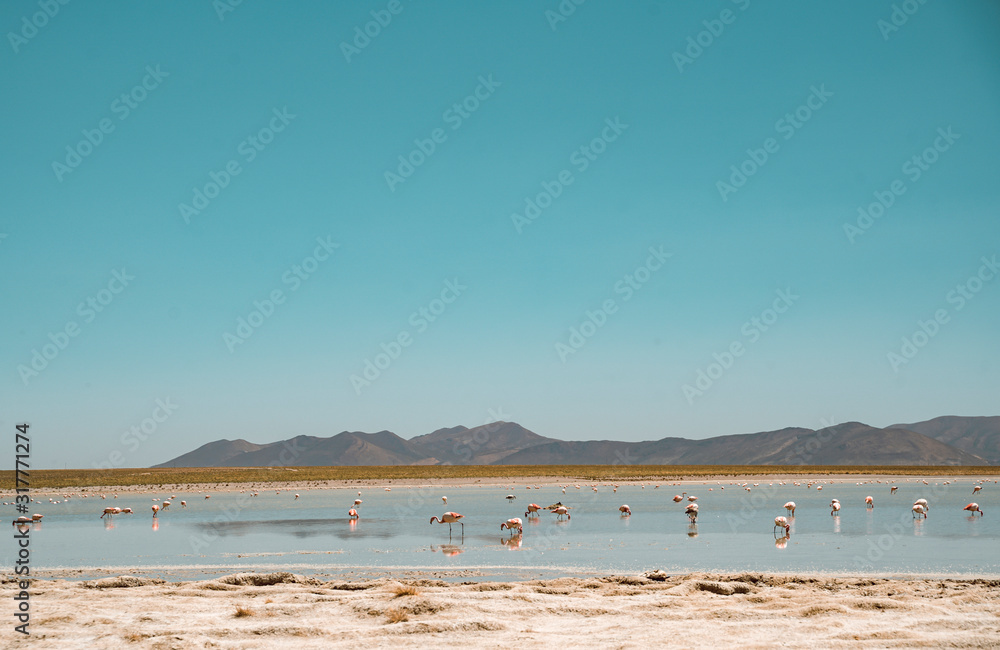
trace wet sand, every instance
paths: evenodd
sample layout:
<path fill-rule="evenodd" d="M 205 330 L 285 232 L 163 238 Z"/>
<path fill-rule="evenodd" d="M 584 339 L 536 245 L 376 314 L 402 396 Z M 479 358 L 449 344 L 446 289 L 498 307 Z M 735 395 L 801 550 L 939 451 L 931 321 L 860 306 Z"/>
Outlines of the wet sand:
<path fill-rule="evenodd" d="M 62 648 L 71 647 L 132 648 L 312 648 L 443 647 L 558 646 L 570 648 L 720 647 L 768 648 L 783 644 L 798 647 L 1000 647 L 1000 580 L 832 578 L 828 576 L 779 576 L 759 574 L 669 576 L 656 572 L 642 576 L 617 576 L 507 582 L 448 583 L 433 579 L 356 581 L 328 581 L 286 573 L 237 574 L 213 580 L 168 583 L 131 576 L 90 581 L 38 580 L 32 586 L 31 638 L 4 629 L 4 647 Z M 10 603 L 17 587 L 7 580 L 0 596 Z"/>

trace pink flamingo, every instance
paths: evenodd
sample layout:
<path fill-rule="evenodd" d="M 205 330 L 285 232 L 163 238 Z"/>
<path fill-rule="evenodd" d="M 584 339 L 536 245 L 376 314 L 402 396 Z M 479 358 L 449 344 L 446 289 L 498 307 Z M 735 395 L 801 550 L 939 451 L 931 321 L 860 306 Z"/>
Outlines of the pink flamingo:
<path fill-rule="evenodd" d="M 696 503 L 691 503 L 686 507 L 685 512 L 692 523 L 696 523 L 697 517 L 699 511 L 699 507 Z"/>
<path fill-rule="evenodd" d="M 870 509 L 874 508 L 874 500 L 872 496 L 866 496 L 865 500 L 866 506 L 869 510 Z"/>
<path fill-rule="evenodd" d="M 970 503 L 962 509 L 965 511 L 969 511 L 974 514 L 975 512 L 979 512 L 982 517 L 984 514 L 977 503 Z"/>
<path fill-rule="evenodd" d="M 837 500 L 833 500 L 831 503 L 831 515 L 839 514 L 841 507 L 841 503 Z"/>
<path fill-rule="evenodd" d="M 779 516 L 774 519 L 774 528 L 783 528 L 785 532 L 785 537 L 790 537 L 790 525 L 786 517 L 782 516 Z"/>
<path fill-rule="evenodd" d="M 796 505 L 794 501 L 790 501 L 783 505 L 787 512 L 788 512 L 788 516 L 794 516 Z"/>
<path fill-rule="evenodd" d="M 449 526 L 449 534 L 452 530 L 452 524 L 458 522 L 462 527 L 462 532 L 464 536 L 464 522 L 458 521 L 464 517 L 464 515 L 455 512 L 446 512 L 439 518 L 436 516 L 432 517 L 429 523 L 432 524 L 438 521 L 442 524 L 447 523 Z"/>
<path fill-rule="evenodd" d="M 676 504 L 676 502 L 680 502 L 683 500 L 683 496 L 681 495 L 675 495 L 672 499 Z"/>
<path fill-rule="evenodd" d="M 528 517 L 532 515 L 539 516 L 538 513 L 541 508 L 538 504 L 532 503 L 527 506 L 527 511 L 525 512 L 525 516 Z"/>
<path fill-rule="evenodd" d="M 619 511 L 624 515 L 629 516 L 632 514 L 629 506 L 627 505 L 623 505 L 619 507 Z"/>
<path fill-rule="evenodd" d="M 156 518 L 159 510 L 159 506 L 155 505 L 152 505 L 151 507 L 153 515 L 153 518 Z"/>
<path fill-rule="evenodd" d="M 181 502 L 182 508 L 186 508 L 187 504 L 186 505 L 186 501 L 182 500 Z"/>
<path fill-rule="evenodd" d="M 925 511 L 929 511 L 929 507 L 928 503 L 926 499 L 919 499 L 914 502 L 914 505 L 920 505 L 924 507 Z"/>
<path fill-rule="evenodd" d="M 31 518 L 33 522 L 40 522 L 43 517 L 43 515 L 39 514 L 33 514 Z"/>
<path fill-rule="evenodd" d="M 508 529 L 511 533 L 512 537 L 515 529 L 517 530 L 519 535 L 523 532 L 523 527 L 521 518 L 511 518 L 505 522 L 500 525 L 500 530 Z"/>
<path fill-rule="evenodd" d="M 922 515 L 926 520 L 927 516 L 927 508 L 918 503 L 913 505 L 912 510 L 914 516 Z"/>
<path fill-rule="evenodd" d="M 890 489 L 890 494 L 894 494 L 898 489 L 898 487 L 896 486 L 892 486 Z"/>
<path fill-rule="evenodd" d="M 348 513 L 350 519 L 358 519 L 359 515 L 357 510 L 353 508 L 351 508 Z"/>
<path fill-rule="evenodd" d="M 103 509 L 103 514 L 99 517 L 103 519 L 107 515 L 110 519 L 115 513 L 116 508 L 112 507 L 108 507 Z"/>
<path fill-rule="evenodd" d="M 568 508 L 564 506 L 559 506 L 551 511 L 557 515 L 557 519 L 563 516 L 567 516 L 567 519 L 571 519 L 570 513 Z"/>
<path fill-rule="evenodd" d="M 360 499 L 355 499 L 354 502 L 354 506 L 356 507 L 362 504 L 362 500 Z"/>
<path fill-rule="evenodd" d="M 121 514 L 130 514 L 128 515 L 134 514 L 132 509 L 127 507 L 128 508 L 122 508 L 121 510 Z"/>
<path fill-rule="evenodd" d="M 982 490 L 982 487 L 980 486 L 974 486 L 973 492 L 973 496 L 974 495 Z"/>

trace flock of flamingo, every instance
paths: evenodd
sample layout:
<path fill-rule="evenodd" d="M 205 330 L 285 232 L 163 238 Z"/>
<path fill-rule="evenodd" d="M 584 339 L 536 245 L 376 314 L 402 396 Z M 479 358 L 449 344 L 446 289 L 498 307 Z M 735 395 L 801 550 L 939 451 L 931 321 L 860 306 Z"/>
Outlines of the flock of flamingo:
<path fill-rule="evenodd" d="M 780 547 L 790 538 L 791 528 L 797 507 L 795 501 L 789 501 L 783 505 L 787 515 L 774 517 L 774 531 L 783 531 Z M 524 517 L 530 520 L 539 517 L 542 510 L 550 511 L 557 516 L 557 520 L 571 519 L 570 507 L 560 502 L 546 507 L 533 503 L 528 504 Z M 676 503 L 687 501 L 684 511 L 691 524 L 696 524 L 699 512 L 698 497 L 684 492 L 671 498 Z M 450 537 L 453 525 L 458 522 L 464 537 L 464 515 L 453 511 L 446 511 L 442 515 L 430 517 L 430 523 L 448 524 Z M 507 530 L 512 538 L 523 534 L 524 522 L 520 517 L 512 517 L 500 523 L 501 531 Z M 151 507 L 155 528 L 158 515 L 165 513 L 176 499 L 176 494 L 158 503 L 154 503 Z M 927 500 L 922 498 L 914 502 L 911 509 L 914 518 L 927 518 L 930 507 Z M 118 515 L 134 515 L 132 508 L 111 506 L 104 508 L 100 518 L 112 518 Z M 363 503 L 360 490 L 348 512 L 348 518 L 355 524 L 360 517 L 359 508 Z M 18 526 L 41 522 L 42 514 L 35 514 L 30 517 L 20 516 L 11 523 Z M 978 503 L 970 502 L 962 509 L 973 515 L 983 516 L 984 512 Z M 841 502 L 834 497 L 830 502 L 831 516 L 839 516 L 841 509 Z M 631 507 L 625 503 L 617 508 L 622 517 L 630 517 L 632 513 Z M 759 483 L 730 483 L 749 492 Z M 866 509 L 873 510 L 875 506 L 874 497 L 869 495 L 864 498 Z M 517 498 L 516 494 L 506 494 L 505 499 L 512 504 Z M 972 495 L 982 492 L 982 485 L 974 485 Z M 890 495 L 895 495 L 898 489 L 897 485 L 890 485 Z M 448 504 L 448 496 L 441 497 L 444 506 Z M 187 508 L 187 502 L 183 500 L 179 502 L 182 508 Z M 806 488 L 812 488 L 815 482 L 806 482 Z M 260 493 L 252 490 L 250 496 L 255 497 Z M 566 494 L 567 485 L 562 485 L 562 493 Z M 618 485 L 612 484 L 613 491 L 617 493 Z M 51 498 L 49 502 L 55 504 L 62 503 Z M 591 485 L 594 492 L 598 490 L 598 485 Z M 823 485 L 817 485 L 816 490 L 823 490 Z M 298 500 L 300 495 L 296 492 L 293 499 Z M 796 486 L 803 485 L 798 482 L 792 482 Z M 726 489 L 719 483 L 719 490 Z M 66 494 L 63 499 L 68 499 L 71 495 Z M 205 493 L 204 498 L 209 499 L 210 495 Z M 106 499 L 106 495 L 100 495 L 100 499 Z M 949 485 L 950 481 L 945 481 L 943 485 Z M 384 491 L 392 491 L 387 486 Z M 572 486 L 581 489 L 579 484 Z M 118 495 L 114 493 L 113 498 L 117 499 Z M 653 489 L 659 489 L 658 483 Z M 280 494 L 281 490 L 276 490 L 276 494 Z M 645 483 L 640 487 L 645 490 Z M 783 481 L 778 485 L 786 485 Z M 538 485 L 534 489 L 541 489 Z M 516 545 L 520 546 L 519 539 Z M 924 484 L 929 485 L 925 479 Z"/>

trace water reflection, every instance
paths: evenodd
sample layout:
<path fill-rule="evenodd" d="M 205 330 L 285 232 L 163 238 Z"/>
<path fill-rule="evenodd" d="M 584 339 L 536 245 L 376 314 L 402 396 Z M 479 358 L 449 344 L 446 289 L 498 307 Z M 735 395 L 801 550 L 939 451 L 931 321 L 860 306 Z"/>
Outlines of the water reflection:
<path fill-rule="evenodd" d="M 841 533 L 841 521 L 839 516 L 832 517 L 833 521 L 833 533 L 837 534 Z"/>
<path fill-rule="evenodd" d="M 925 532 L 923 527 L 926 520 L 925 518 L 913 518 L 914 536 L 916 537 L 920 537 L 924 536 Z"/>
<path fill-rule="evenodd" d="M 690 523 L 688 526 L 687 534 L 689 538 L 694 538 L 698 536 L 698 527 L 696 523 Z"/>
<path fill-rule="evenodd" d="M 522 544 L 522 540 L 523 536 L 520 534 L 509 537 L 501 537 L 501 544 L 505 546 L 509 550 L 516 550 L 521 548 Z"/>
<path fill-rule="evenodd" d="M 456 556 L 462 553 L 463 549 L 456 545 L 446 544 L 448 545 L 431 545 L 432 552 L 436 552 L 440 551 L 444 556 Z"/>
<path fill-rule="evenodd" d="M 775 547 L 778 549 L 783 549 L 787 548 L 788 541 L 790 540 L 790 534 L 780 538 L 775 539 Z"/>

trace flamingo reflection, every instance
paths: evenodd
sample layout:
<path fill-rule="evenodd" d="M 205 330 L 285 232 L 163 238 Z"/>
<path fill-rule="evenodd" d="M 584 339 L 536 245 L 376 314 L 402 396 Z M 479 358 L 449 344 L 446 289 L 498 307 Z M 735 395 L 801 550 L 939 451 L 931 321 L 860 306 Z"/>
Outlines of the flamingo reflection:
<path fill-rule="evenodd" d="M 786 535 L 786 536 L 775 539 L 775 547 L 778 549 L 783 549 L 787 548 L 788 541 L 790 540 L 790 535 Z"/>
<path fill-rule="evenodd" d="M 460 554 L 464 551 L 458 545 L 432 545 L 431 548 L 432 552 L 436 552 L 440 551 L 443 555 L 450 556 L 455 556 Z"/>
<path fill-rule="evenodd" d="M 523 538 L 521 534 L 517 534 L 510 537 L 501 537 L 501 544 L 505 546 L 509 550 L 516 550 L 521 548 Z"/>
<path fill-rule="evenodd" d="M 694 538 L 698 536 L 698 531 L 697 524 L 693 522 L 689 524 L 687 534 L 689 538 Z"/>

